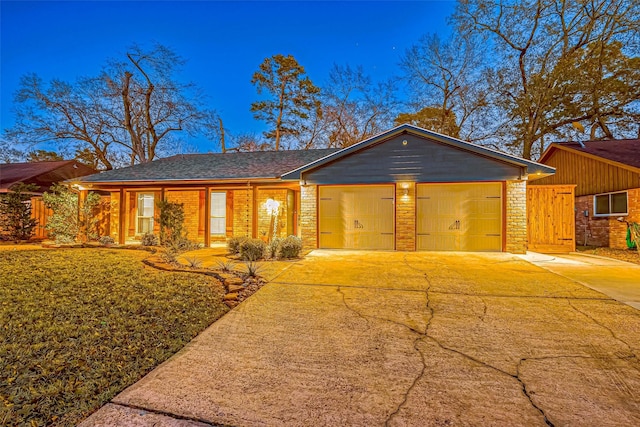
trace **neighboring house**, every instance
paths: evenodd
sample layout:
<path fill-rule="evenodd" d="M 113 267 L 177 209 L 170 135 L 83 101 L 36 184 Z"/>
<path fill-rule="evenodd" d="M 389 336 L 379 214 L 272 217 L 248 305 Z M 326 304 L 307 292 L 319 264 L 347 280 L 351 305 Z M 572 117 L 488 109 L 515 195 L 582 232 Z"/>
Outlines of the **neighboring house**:
<path fill-rule="evenodd" d="M 640 222 L 640 139 L 633 140 L 589 141 L 582 143 L 552 143 L 543 154 L 539 162 L 557 168 L 557 174 L 537 181 L 533 185 L 558 184 L 575 184 L 576 242 L 580 245 L 607 246 L 614 248 L 626 248 L 627 222 Z"/>
<path fill-rule="evenodd" d="M 48 190 L 53 184 L 88 175 L 95 174 L 96 170 L 74 160 L 66 160 L 62 161 L 50 161 L 23 163 L 18 163 L 0 164 L 0 194 L 8 192 L 13 185 L 21 182 L 27 184 L 33 184 L 37 186 L 31 201 L 32 205 L 32 216 L 39 221 L 35 231 L 34 237 L 39 238 L 45 238 L 47 234 L 45 228 L 49 212 L 44 206 L 41 195 Z"/>
<path fill-rule="evenodd" d="M 163 199 L 184 204 L 188 238 L 207 244 L 234 236 L 246 236 L 267 239 L 293 234 L 300 236 L 306 248 L 343 248 L 347 249 L 501 251 L 524 253 L 527 247 L 526 184 L 529 178 L 541 178 L 555 172 L 553 168 L 408 125 L 403 125 L 341 150 L 320 150 L 179 155 L 147 163 L 81 178 L 76 184 L 84 191 L 97 190 L 110 191 L 112 200 L 111 235 L 121 243 L 137 240 L 144 232 L 158 232 L 156 201 Z"/>

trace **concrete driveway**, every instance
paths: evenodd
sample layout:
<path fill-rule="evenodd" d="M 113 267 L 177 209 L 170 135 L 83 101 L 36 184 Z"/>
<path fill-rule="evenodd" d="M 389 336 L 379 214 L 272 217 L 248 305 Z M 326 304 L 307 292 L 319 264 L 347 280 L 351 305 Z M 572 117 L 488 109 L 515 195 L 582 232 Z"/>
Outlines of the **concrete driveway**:
<path fill-rule="evenodd" d="M 271 273 L 271 282 L 196 338 L 187 347 L 120 395 L 84 422 L 84 426 L 115 425 L 235 425 L 239 426 L 316 425 L 405 425 L 428 426 L 469 425 L 588 425 L 599 426 L 640 425 L 640 312 L 569 279 L 553 273 L 510 254 L 314 251 L 303 260 L 290 265 L 283 271 Z"/>

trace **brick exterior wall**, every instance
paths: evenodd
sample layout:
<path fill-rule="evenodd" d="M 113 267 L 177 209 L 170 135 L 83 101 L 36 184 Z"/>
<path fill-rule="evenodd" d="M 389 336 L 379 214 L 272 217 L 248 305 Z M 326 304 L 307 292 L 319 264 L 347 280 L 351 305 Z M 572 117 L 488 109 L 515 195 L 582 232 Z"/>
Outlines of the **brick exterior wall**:
<path fill-rule="evenodd" d="M 416 251 L 416 184 L 412 182 L 410 183 L 402 183 L 396 185 L 396 234 L 395 238 L 396 246 L 396 250 L 401 251 Z M 405 187 L 408 193 L 404 195 Z"/>
<path fill-rule="evenodd" d="M 275 237 L 283 238 L 287 236 L 287 220 L 289 216 L 289 212 L 287 204 L 287 189 L 259 189 L 256 196 L 257 214 L 257 234 L 258 238 L 264 237 L 269 238 L 272 216 L 268 214 L 266 207 L 267 200 L 270 199 L 279 202 L 278 216 L 274 217 L 273 226 L 275 230 Z"/>
<path fill-rule="evenodd" d="M 239 237 L 241 236 L 248 237 L 252 237 L 253 215 L 253 187 L 241 190 L 233 190 L 233 236 Z"/>
<path fill-rule="evenodd" d="M 594 217 L 594 195 L 589 195 L 577 197 L 575 201 L 576 213 L 576 245 L 582 245 L 608 247 L 620 249 L 627 249 L 626 238 L 627 227 L 625 222 L 617 221 L 617 218 L 622 216 L 626 222 L 640 222 L 640 188 L 627 190 L 628 196 L 628 216 L 618 215 L 603 217 Z M 588 212 L 588 216 L 583 215 L 586 210 Z"/>
<path fill-rule="evenodd" d="M 505 250 L 508 252 L 518 254 L 526 253 L 527 249 L 527 224 L 526 201 L 526 181 L 507 181 L 506 184 L 506 246 Z"/>
<path fill-rule="evenodd" d="M 171 191 L 165 191 L 165 199 L 170 202 L 183 204 L 184 210 L 184 228 L 187 234 L 186 236 L 189 240 L 196 241 L 200 243 L 204 243 L 204 235 L 199 232 L 200 228 L 200 190 Z"/>
<path fill-rule="evenodd" d="M 300 214 L 299 218 L 300 224 L 301 238 L 303 243 L 303 247 L 307 249 L 316 249 L 318 244 L 317 231 L 317 185 L 307 185 L 301 187 L 301 199 Z"/>

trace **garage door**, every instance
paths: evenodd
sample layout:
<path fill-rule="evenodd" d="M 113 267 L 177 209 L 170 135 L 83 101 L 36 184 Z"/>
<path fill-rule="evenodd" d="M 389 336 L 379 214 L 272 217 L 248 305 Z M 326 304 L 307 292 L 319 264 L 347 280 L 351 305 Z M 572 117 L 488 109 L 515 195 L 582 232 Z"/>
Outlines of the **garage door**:
<path fill-rule="evenodd" d="M 394 249 L 394 186 L 321 186 L 319 190 L 319 248 L 366 249 Z"/>
<path fill-rule="evenodd" d="M 417 184 L 417 250 L 470 251 L 502 251 L 502 183 L 484 183 L 482 184 Z"/>

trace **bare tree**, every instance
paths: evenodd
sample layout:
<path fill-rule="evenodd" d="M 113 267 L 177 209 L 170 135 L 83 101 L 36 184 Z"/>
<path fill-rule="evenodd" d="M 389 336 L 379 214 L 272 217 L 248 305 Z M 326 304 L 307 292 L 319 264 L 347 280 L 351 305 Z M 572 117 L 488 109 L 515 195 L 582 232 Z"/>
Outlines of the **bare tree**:
<path fill-rule="evenodd" d="M 334 65 L 330 72 L 328 81 L 322 92 L 322 109 L 323 119 L 326 124 L 324 130 L 327 134 L 329 147 L 347 147 L 379 133 L 390 127 L 397 112 L 398 103 L 395 94 L 395 85 L 393 80 L 389 80 L 375 83 L 370 77 L 366 75 L 360 66 L 354 69 L 349 66 Z"/>
<path fill-rule="evenodd" d="M 559 0 L 531 0 L 496 3 L 492 0 L 461 0 L 452 21 L 461 35 L 482 38 L 486 50 L 492 53 L 486 63 L 492 70 L 487 74 L 493 96 L 491 106 L 502 112 L 503 121 L 496 124 L 496 130 L 511 141 L 510 148 L 527 159 L 544 150 L 547 139 L 566 136 L 570 123 L 581 122 L 591 129 L 591 137 L 606 137 L 623 136 L 630 122 L 637 120 L 640 81 L 637 63 L 638 32 L 640 25 L 640 3 L 628 0 L 601 0 L 581 1 Z"/>
<path fill-rule="evenodd" d="M 180 82 L 175 75 L 184 61 L 171 50 L 159 44 L 148 51 L 138 46 L 132 46 L 127 53 L 125 61 L 111 61 L 99 76 L 79 79 L 72 85 L 55 79 L 46 87 L 36 75 L 26 75 L 21 82 L 21 87 L 15 99 L 16 125 L 5 132 L 6 139 L 30 147 L 42 143 L 55 143 L 60 151 L 69 148 L 95 159 L 100 169 L 111 169 L 116 165 L 142 163 L 152 161 L 162 149 L 170 153 L 178 141 L 178 135 L 203 133 L 207 122 L 215 120 L 215 114 L 204 107 L 204 97 L 193 84 Z"/>
<path fill-rule="evenodd" d="M 477 141 L 485 139 L 487 135 L 482 125 L 484 108 L 487 104 L 487 86 L 482 74 L 483 67 L 479 50 L 471 38 L 455 36 L 443 41 L 436 33 L 422 36 L 417 44 L 408 49 L 402 58 L 400 64 L 411 93 L 412 105 L 416 112 L 402 114 L 395 121 L 409 120 L 437 132 L 456 137 L 461 137 L 467 140 Z"/>

